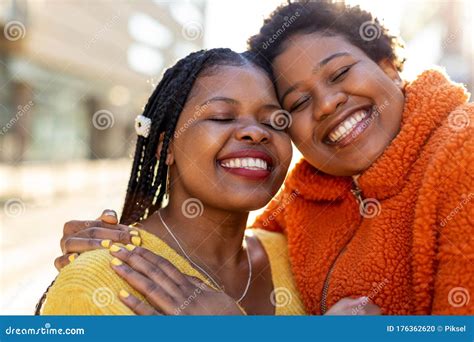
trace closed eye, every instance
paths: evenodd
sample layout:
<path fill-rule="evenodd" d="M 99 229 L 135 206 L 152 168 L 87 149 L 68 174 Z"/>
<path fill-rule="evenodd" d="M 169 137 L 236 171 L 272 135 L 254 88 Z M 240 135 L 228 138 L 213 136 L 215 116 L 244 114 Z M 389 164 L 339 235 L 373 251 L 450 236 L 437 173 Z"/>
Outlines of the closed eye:
<path fill-rule="evenodd" d="M 340 69 L 336 73 L 331 80 L 331 84 L 332 83 L 336 82 L 342 79 L 348 72 L 354 64 L 347 66 Z"/>
<path fill-rule="evenodd" d="M 302 106 L 310 100 L 310 96 L 308 95 L 306 95 L 299 99 L 292 107 L 291 106 L 290 112 L 293 112 L 299 110 L 297 109 L 302 109 Z"/>
<path fill-rule="evenodd" d="M 212 118 L 208 118 L 208 120 L 216 122 L 229 122 L 235 120 L 232 118 L 218 118 L 214 117 Z"/>

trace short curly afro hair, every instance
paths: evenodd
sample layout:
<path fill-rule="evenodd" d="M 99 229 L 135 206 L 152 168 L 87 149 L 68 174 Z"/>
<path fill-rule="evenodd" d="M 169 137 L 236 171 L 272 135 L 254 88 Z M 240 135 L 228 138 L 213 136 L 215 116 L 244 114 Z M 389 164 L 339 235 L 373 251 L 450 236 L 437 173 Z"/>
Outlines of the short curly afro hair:
<path fill-rule="evenodd" d="M 403 51 L 404 45 L 400 37 L 390 35 L 387 29 L 370 13 L 357 6 L 350 6 L 343 3 L 325 0 L 309 1 L 294 1 L 288 0 L 288 3 L 280 6 L 266 19 L 259 33 L 249 38 L 248 43 L 249 50 L 268 63 L 272 63 L 274 59 L 284 50 L 287 39 L 297 34 L 319 33 L 328 36 L 341 35 L 349 42 L 364 51 L 371 59 L 377 63 L 385 59 L 391 61 L 398 71 L 402 71 L 405 59 L 398 55 Z"/>

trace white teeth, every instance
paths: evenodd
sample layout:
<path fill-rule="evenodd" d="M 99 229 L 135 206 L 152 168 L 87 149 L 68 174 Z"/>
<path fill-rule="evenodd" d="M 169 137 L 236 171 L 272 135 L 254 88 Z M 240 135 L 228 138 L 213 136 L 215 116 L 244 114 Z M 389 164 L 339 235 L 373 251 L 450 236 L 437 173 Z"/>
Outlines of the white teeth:
<path fill-rule="evenodd" d="M 340 140 L 349 134 L 355 127 L 358 123 L 365 119 L 369 112 L 365 110 L 359 110 L 346 119 L 337 126 L 329 133 L 328 137 L 332 142 L 336 142 Z"/>
<path fill-rule="evenodd" d="M 267 164 L 267 162 L 261 159 L 257 158 L 232 158 L 234 159 L 230 159 L 224 160 L 220 162 L 222 166 L 229 168 L 242 168 L 254 170 L 266 170 L 268 169 Z"/>

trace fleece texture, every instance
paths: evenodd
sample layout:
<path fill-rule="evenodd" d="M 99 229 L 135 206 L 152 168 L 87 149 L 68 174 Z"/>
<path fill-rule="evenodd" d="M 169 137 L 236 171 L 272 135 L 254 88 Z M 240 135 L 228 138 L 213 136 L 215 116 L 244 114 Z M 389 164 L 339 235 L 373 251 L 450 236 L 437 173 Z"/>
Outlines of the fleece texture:
<path fill-rule="evenodd" d="M 382 314 L 474 314 L 474 105 L 468 102 L 469 95 L 463 86 L 452 82 L 440 71 L 430 70 L 424 72 L 405 88 L 406 99 L 400 132 L 374 164 L 356 179 L 364 200 L 358 202 L 352 191 L 354 184 L 353 178 L 329 176 L 317 170 L 303 159 L 292 171 L 285 182 L 285 186 L 256 221 L 254 226 L 287 234 L 290 259 L 297 286 L 307 311 L 312 314 L 320 314 L 344 297 L 365 295 L 382 308 Z"/>

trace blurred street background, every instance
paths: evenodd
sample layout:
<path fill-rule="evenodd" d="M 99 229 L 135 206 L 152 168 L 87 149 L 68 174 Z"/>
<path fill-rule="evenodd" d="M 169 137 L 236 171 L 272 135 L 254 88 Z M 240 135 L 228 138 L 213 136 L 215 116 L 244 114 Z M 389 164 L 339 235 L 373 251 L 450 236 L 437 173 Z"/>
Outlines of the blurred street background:
<path fill-rule="evenodd" d="M 0 314 L 32 314 L 36 302 L 57 273 L 52 261 L 60 254 L 59 241 L 64 223 L 72 219 L 94 219 L 106 208 L 121 210 L 128 179 L 135 140 L 133 120 L 141 111 L 164 69 L 189 53 L 202 48 L 229 47 L 238 51 L 245 51 L 247 38 L 257 32 L 264 19 L 281 2 L 273 0 L 178 0 L 172 1 L 150 0 L 0 0 Z M 396 34 L 401 34 L 407 45 L 405 78 L 412 79 L 421 71 L 434 65 L 442 65 L 454 80 L 465 83 L 472 93 L 474 82 L 474 4 L 470 1 L 345 1 L 370 10 Z"/>

